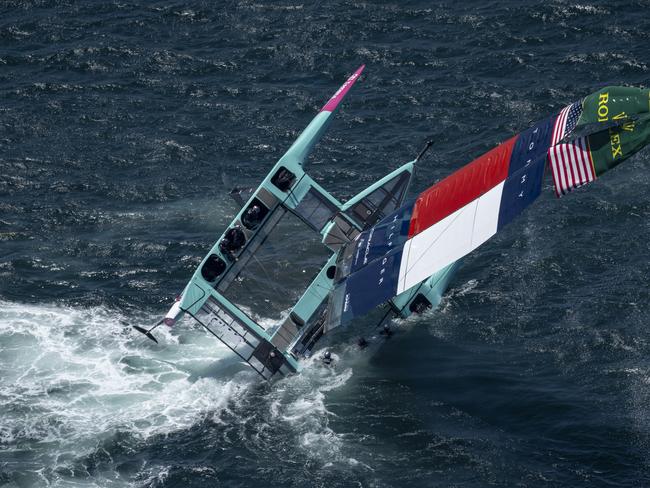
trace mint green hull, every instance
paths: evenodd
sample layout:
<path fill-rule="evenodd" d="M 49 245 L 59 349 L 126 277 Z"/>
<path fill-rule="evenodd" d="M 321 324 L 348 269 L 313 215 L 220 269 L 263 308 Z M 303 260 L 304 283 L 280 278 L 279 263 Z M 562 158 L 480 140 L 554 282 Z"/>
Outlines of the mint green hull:
<path fill-rule="evenodd" d="M 328 298 L 336 280 L 336 264 L 340 251 L 359 234 L 402 204 L 417 161 L 406 163 L 345 203 L 340 202 L 311 178 L 304 170 L 305 159 L 328 127 L 338 103 L 360 72 L 359 69 L 312 121 L 262 182 L 250 195 L 227 229 L 212 247 L 191 278 L 180 297 L 163 320 L 170 326 L 186 314 L 190 315 L 265 378 L 270 379 L 278 373 L 285 375 L 298 371 L 300 358 L 309 354 L 326 329 L 326 311 Z M 326 264 L 297 301 L 284 321 L 269 328 L 264 328 L 223 295 L 264 243 L 277 224 L 289 213 L 296 216 L 321 237 L 323 245 L 332 253 Z M 391 317 L 404 317 L 438 304 L 455 269 L 453 265 L 390 301 Z"/>

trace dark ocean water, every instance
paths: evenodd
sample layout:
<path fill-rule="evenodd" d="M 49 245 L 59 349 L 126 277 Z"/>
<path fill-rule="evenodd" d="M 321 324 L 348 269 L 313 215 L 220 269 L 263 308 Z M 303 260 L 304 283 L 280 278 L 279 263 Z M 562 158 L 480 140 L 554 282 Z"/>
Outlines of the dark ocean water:
<path fill-rule="evenodd" d="M 648 149 L 588 188 L 556 201 L 547 180 L 545 194 L 522 218 L 467 258 L 438 311 L 402 323 L 393 339 L 359 354 L 348 340 L 334 344 L 335 368 L 309 363 L 303 373 L 269 386 L 231 364 L 224 348 L 187 321 L 162 335 L 159 347 L 132 333 L 129 324 L 151 324 L 162 314 L 237 209 L 226 194 L 234 184 L 256 186 L 336 88 L 363 62 L 368 66 L 307 166 L 314 178 L 344 200 L 414 156 L 429 136 L 437 142 L 418 171 L 414 191 L 419 191 L 536 120 L 607 84 L 650 85 L 650 1 L 366 2 L 122 2 L 4 1 L 0 6 L 0 487 L 211 487 L 222 486 L 505 487 L 650 486 L 650 340 L 647 277 L 649 271 L 650 155 Z M 322 253 L 296 228 L 290 241 L 279 239 L 250 278 L 253 288 L 246 298 L 261 320 L 272 324 L 301 290 L 278 288 L 279 275 L 299 282 L 322 264 Z M 350 334 L 369 326 L 363 319 Z"/>

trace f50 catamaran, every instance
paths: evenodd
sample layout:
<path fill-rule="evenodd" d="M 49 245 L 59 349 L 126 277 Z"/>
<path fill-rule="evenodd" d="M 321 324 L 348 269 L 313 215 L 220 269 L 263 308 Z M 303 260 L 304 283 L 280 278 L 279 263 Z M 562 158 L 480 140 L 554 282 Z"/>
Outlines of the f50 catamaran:
<path fill-rule="evenodd" d="M 325 131 L 339 105 L 364 70 L 362 65 L 335 93 L 261 183 L 246 199 L 234 192 L 242 208 L 196 270 L 188 284 L 164 318 L 150 330 L 134 327 L 156 341 L 150 331 L 162 324 L 171 326 L 187 313 L 266 379 L 297 372 L 299 359 L 309 354 L 322 334 L 385 303 L 387 309 L 384 321 L 421 312 L 438 305 L 461 259 L 500 230 L 540 195 L 546 166 L 550 167 L 557 196 L 590 182 L 650 143 L 650 90 L 610 86 L 592 94 L 508 140 L 426 190 L 409 203 L 403 204 L 414 169 L 430 142 L 415 160 L 408 162 L 343 204 L 319 185 L 304 171 L 305 160 Z M 282 322 L 269 328 L 263 327 L 223 295 L 261 247 L 274 228 L 288 213 L 295 215 L 320 236 L 332 255 Z"/>

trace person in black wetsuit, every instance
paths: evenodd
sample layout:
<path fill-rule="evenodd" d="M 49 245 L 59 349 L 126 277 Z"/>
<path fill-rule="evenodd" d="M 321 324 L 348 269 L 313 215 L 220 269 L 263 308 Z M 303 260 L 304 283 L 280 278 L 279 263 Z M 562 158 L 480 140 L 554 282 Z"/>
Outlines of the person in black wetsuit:
<path fill-rule="evenodd" d="M 235 260 L 234 253 L 243 247 L 246 241 L 244 233 L 239 226 L 235 226 L 227 231 L 222 239 L 219 243 L 219 250 L 231 260 Z"/>
<path fill-rule="evenodd" d="M 330 351 L 325 351 L 325 353 L 323 355 L 322 360 L 325 365 L 330 365 L 332 361 L 331 355 Z"/>
<path fill-rule="evenodd" d="M 389 324 L 384 324 L 383 328 L 380 332 L 381 335 L 385 336 L 386 339 L 390 338 L 393 334 L 393 332 L 390 327 Z"/>
<path fill-rule="evenodd" d="M 242 224 L 249 229 L 254 229 L 258 226 L 261 221 L 263 217 L 262 208 L 256 204 L 252 204 L 246 211 L 242 217 Z"/>

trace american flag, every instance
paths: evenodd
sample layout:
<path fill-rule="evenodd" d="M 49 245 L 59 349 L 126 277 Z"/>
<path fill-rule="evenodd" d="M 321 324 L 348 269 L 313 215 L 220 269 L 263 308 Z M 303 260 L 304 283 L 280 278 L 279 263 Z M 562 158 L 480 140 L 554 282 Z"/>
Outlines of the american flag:
<path fill-rule="evenodd" d="M 578 138 L 567 143 L 557 144 L 574 129 L 582 112 L 581 102 L 576 102 L 564 108 L 559 114 L 555 122 L 550 147 L 548 153 L 549 160 L 554 182 L 555 190 L 558 197 L 567 193 L 573 189 L 595 180 L 596 176 L 587 137 Z"/>

